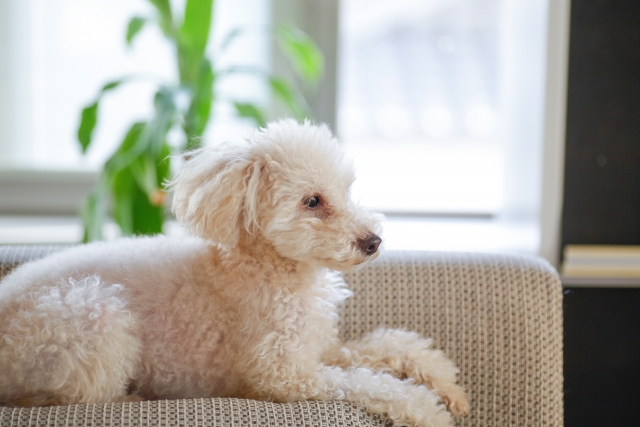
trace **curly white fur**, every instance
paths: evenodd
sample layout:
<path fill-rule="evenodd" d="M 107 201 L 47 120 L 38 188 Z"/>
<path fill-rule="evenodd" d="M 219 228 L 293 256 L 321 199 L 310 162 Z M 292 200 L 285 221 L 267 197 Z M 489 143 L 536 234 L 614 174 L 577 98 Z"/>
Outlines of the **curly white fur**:
<path fill-rule="evenodd" d="M 340 344 L 336 326 L 338 305 L 351 294 L 341 279 L 326 269 L 350 270 L 376 257 L 377 243 L 373 249 L 366 244 L 379 233 L 379 217 L 356 206 L 348 195 L 355 174 L 327 128 L 285 119 L 258 132 L 245 145 L 195 151 L 171 184 L 174 190 L 173 209 L 176 216 L 196 237 L 177 240 L 160 236 L 134 238 L 77 247 L 19 267 L 0 283 L 0 402 L 17 405 L 44 405 L 125 400 L 133 394 L 145 399 L 229 396 L 285 402 L 307 399 L 344 399 L 365 405 L 370 411 L 388 414 L 394 421 L 411 425 L 450 426 L 452 422 L 445 405 L 455 414 L 465 415 L 469 408 L 463 390 L 455 384 L 457 370 L 440 352 L 430 349 L 430 342 L 403 331 L 377 331 L 360 341 Z"/>

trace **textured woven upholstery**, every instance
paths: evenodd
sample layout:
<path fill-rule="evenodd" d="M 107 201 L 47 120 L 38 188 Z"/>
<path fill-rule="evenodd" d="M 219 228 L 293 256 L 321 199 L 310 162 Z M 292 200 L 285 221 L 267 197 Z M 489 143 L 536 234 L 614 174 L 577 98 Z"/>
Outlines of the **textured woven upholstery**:
<path fill-rule="evenodd" d="M 511 426 L 563 426 L 562 319 L 562 293 L 558 276 L 547 263 L 536 258 L 512 256 L 422 252 L 395 252 L 389 251 L 362 270 L 344 276 L 355 294 L 343 309 L 341 331 L 345 339 L 355 338 L 380 326 L 405 328 L 433 338 L 437 347 L 442 349 L 461 367 L 460 382 L 469 392 L 472 408 L 470 415 L 457 423 L 461 426 L 494 427 Z M 0 408 L 0 426 L 227 426 L 380 426 L 390 423 L 382 417 L 370 415 L 361 407 L 346 402 L 305 402 L 278 404 L 238 399 L 195 399 L 187 400 L 40 408 Z M 64 248 L 52 246 L 0 246 L 0 277 L 21 263 Z"/>

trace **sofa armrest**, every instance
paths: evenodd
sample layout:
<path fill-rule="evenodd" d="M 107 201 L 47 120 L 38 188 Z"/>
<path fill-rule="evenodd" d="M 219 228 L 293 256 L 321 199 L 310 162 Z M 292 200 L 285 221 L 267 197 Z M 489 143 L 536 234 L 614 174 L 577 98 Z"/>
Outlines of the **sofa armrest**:
<path fill-rule="evenodd" d="M 389 251 L 362 270 L 344 275 L 354 294 L 342 311 L 341 332 L 344 339 L 353 339 L 379 327 L 402 328 L 433 338 L 435 347 L 442 349 L 460 368 L 460 382 L 468 390 L 472 408 L 469 416 L 459 425 L 488 426 L 563 426 L 563 354 L 562 287 L 557 273 L 546 261 L 535 257 L 482 254 Z"/>
<path fill-rule="evenodd" d="M 0 245 L 0 280 L 18 266 L 31 260 L 42 258 L 50 254 L 63 250 L 72 246 L 72 245 L 54 245 Z"/>

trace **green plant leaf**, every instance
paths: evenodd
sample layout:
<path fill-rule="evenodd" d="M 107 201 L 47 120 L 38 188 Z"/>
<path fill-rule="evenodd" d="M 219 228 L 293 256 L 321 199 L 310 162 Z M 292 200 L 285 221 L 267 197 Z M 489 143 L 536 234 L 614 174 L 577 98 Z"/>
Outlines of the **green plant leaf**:
<path fill-rule="evenodd" d="M 111 198 L 114 218 L 121 229 L 123 235 L 148 234 L 156 234 L 162 231 L 163 212 L 162 208 L 152 206 L 148 199 L 147 195 L 138 185 L 134 177 L 131 169 L 128 167 L 119 171 L 114 178 L 111 189 Z"/>
<path fill-rule="evenodd" d="M 131 46 L 134 38 L 140 32 L 144 26 L 146 22 L 146 18 L 137 16 L 132 18 L 129 22 L 127 27 L 126 40 L 128 46 Z"/>
<path fill-rule="evenodd" d="M 147 153 L 144 153 L 147 155 L 142 155 L 135 159 L 130 165 L 130 169 L 139 188 L 145 192 L 148 197 L 152 197 L 158 190 L 158 181 L 156 172 L 156 159 L 152 157 Z"/>
<path fill-rule="evenodd" d="M 203 70 L 200 74 L 200 79 L 196 90 L 188 110 L 184 118 L 183 128 L 187 138 L 187 150 L 198 148 L 200 144 L 200 139 L 209 121 L 213 99 L 214 82 L 215 76 L 210 63 L 207 59 L 202 62 Z"/>
<path fill-rule="evenodd" d="M 99 240 L 103 240 L 102 228 L 104 223 L 105 199 L 106 195 L 101 185 L 98 183 L 98 187 L 91 192 L 85 201 L 81 208 L 80 215 L 84 225 L 83 243 Z"/>
<path fill-rule="evenodd" d="M 169 158 L 170 148 L 165 142 L 161 145 L 158 155 L 153 156 L 150 135 L 153 123 L 138 122 L 131 126 L 119 147 L 109 160 L 105 166 L 105 172 L 109 177 L 108 182 L 112 205 L 112 210 L 114 218 L 122 230 L 123 235 L 140 234 L 153 234 L 161 232 L 164 219 L 164 209 L 162 204 L 164 197 L 163 183 L 168 179 L 170 171 Z"/>
<path fill-rule="evenodd" d="M 324 56 L 316 44 L 313 39 L 296 27 L 289 25 L 282 25 L 277 27 L 274 34 L 281 50 L 293 66 L 294 70 L 301 79 L 307 83 L 313 85 L 317 83 L 323 74 L 324 66 Z"/>
<path fill-rule="evenodd" d="M 269 77 L 269 83 L 273 94 L 283 102 L 296 119 L 302 120 L 311 116 L 312 115 L 304 97 L 289 84 L 286 80 L 275 77 Z"/>
<path fill-rule="evenodd" d="M 239 116 L 242 117 L 253 119 L 259 128 L 266 124 L 265 115 L 262 110 L 255 105 L 251 103 L 233 102 L 234 106 Z"/>
<path fill-rule="evenodd" d="M 131 235 L 134 233 L 133 218 L 133 213 L 135 182 L 131 169 L 127 167 L 114 173 L 111 182 L 110 190 L 112 206 L 112 213 L 115 220 L 119 226 L 123 235 Z"/>
<path fill-rule="evenodd" d="M 179 32 L 179 45 L 181 60 L 181 78 L 184 83 L 195 85 L 198 81 L 205 50 L 208 42 L 212 18 L 213 4 L 213 0 L 187 0 L 185 7 L 184 20 Z"/>
<path fill-rule="evenodd" d="M 182 42 L 187 44 L 194 54 L 202 56 L 208 41 L 212 17 L 213 5 L 213 0 L 187 0 L 185 8 L 184 18 L 180 33 L 182 37 Z"/>
<path fill-rule="evenodd" d="M 104 172 L 106 175 L 112 203 L 112 213 L 121 230 L 123 235 L 130 235 L 134 233 L 133 222 L 133 206 L 134 188 L 135 182 L 129 165 L 136 157 L 131 158 L 131 155 L 140 144 L 140 140 L 147 127 L 147 123 L 143 122 L 137 122 L 132 125 L 118 148 L 105 165 Z"/>
<path fill-rule="evenodd" d="M 136 122 L 130 127 L 117 150 L 114 156 L 119 155 L 123 155 L 132 151 L 136 145 L 147 125 L 147 122 Z"/>
<path fill-rule="evenodd" d="M 117 172 L 112 183 L 111 192 L 114 218 L 120 227 L 123 235 L 152 234 L 157 234 L 162 232 L 162 226 L 164 219 L 164 207 L 152 205 L 147 194 L 140 187 L 134 176 L 132 169 L 128 167 Z"/>
<path fill-rule="evenodd" d="M 162 232 L 165 215 L 165 208 L 164 204 L 166 196 L 164 188 L 164 183 L 168 181 L 170 176 L 170 159 L 171 149 L 168 144 L 164 144 L 161 148 L 158 156 L 149 162 L 148 167 L 154 169 L 154 172 L 148 175 L 156 177 L 154 193 L 149 194 L 139 185 L 137 180 L 134 190 L 133 207 L 132 205 L 133 230 L 134 234 L 157 234 Z"/>
<path fill-rule="evenodd" d="M 104 170 L 114 174 L 125 168 L 141 153 L 148 147 L 144 137 L 148 134 L 148 127 L 146 122 L 136 122 L 131 126 L 117 150 L 105 163 Z"/>
<path fill-rule="evenodd" d="M 115 89 L 123 83 L 127 82 L 130 79 L 126 78 L 124 78 L 120 79 L 114 80 L 106 84 L 102 87 L 100 91 L 99 96 L 101 96 L 105 93 L 114 89 Z"/>
<path fill-rule="evenodd" d="M 170 38 L 174 37 L 173 19 L 171 7 L 169 0 L 149 0 L 156 8 L 158 10 L 160 18 L 159 24 L 165 35 Z"/>
<path fill-rule="evenodd" d="M 93 132 L 97 123 L 97 115 L 99 103 L 98 100 L 83 109 L 81 113 L 81 119 L 77 134 L 78 140 L 81 146 L 83 155 L 86 152 L 91 142 Z"/>
<path fill-rule="evenodd" d="M 159 156 L 156 161 L 156 165 L 157 169 L 156 174 L 158 180 L 157 183 L 160 188 L 165 189 L 166 187 L 165 185 L 169 180 L 171 176 L 171 159 L 172 149 L 168 144 L 164 144 L 160 151 Z"/>
<path fill-rule="evenodd" d="M 166 142 L 166 135 L 172 126 L 177 113 L 177 108 L 175 104 L 175 98 L 173 89 L 166 87 L 161 87 L 156 94 L 154 101 L 156 116 L 149 124 L 148 128 L 149 132 L 146 136 L 150 139 L 147 142 L 153 155 L 157 155 L 161 147 Z"/>
<path fill-rule="evenodd" d="M 133 233 L 137 235 L 140 234 L 152 235 L 161 233 L 164 220 L 164 206 L 156 206 L 150 203 L 149 198 L 136 184 L 134 187 L 133 205 L 132 207 Z"/>
<path fill-rule="evenodd" d="M 132 220 L 127 212 L 128 206 L 130 206 L 131 190 L 127 182 L 127 175 L 120 172 L 128 165 L 126 158 L 135 147 L 146 126 L 143 121 L 132 125 L 117 150 L 105 164 L 98 184 L 86 200 L 81 210 L 81 215 L 85 229 L 83 242 L 102 240 L 102 229 L 105 219 L 106 203 L 107 195 L 111 194 L 112 208 L 116 221 L 125 235 L 133 233 Z"/>
<path fill-rule="evenodd" d="M 103 95 L 108 92 L 116 88 L 128 79 L 121 79 L 115 80 L 106 84 L 101 88 L 95 101 L 84 108 L 81 113 L 80 123 L 78 127 L 77 136 L 83 155 L 87 150 L 92 142 L 92 138 L 97 122 L 99 104 Z"/>

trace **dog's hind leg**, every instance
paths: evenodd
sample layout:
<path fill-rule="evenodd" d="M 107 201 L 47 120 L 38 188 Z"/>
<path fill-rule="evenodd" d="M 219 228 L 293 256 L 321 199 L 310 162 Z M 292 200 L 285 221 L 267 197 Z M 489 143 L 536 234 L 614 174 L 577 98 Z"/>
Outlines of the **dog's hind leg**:
<path fill-rule="evenodd" d="M 97 275 L 76 281 L 72 279 L 53 286 L 44 286 L 0 308 L 0 402 L 22 406 L 35 406 L 80 403 L 96 403 L 123 399 L 126 395 L 129 382 L 134 376 L 140 355 L 141 345 L 133 330 L 135 320 L 126 309 L 126 303 L 122 285 L 103 283 Z"/>
<path fill-rule="evenodd" d="M 447 358 L 442 351 L 431 348 L 431 340 L 421 338 L 417 333 L 391 329 L 379 329 L 358 340 L 347 342 L 343 347 L 334 349 L 325 356 L 325 363 L 343 367 L 366 367 L 375 371 L 385 372 L 399 378 L 409 378 L 419 384 L 423 384 L 440 396 L 443 402 L 454 415 L 466 416 L 469 411 L 469 403 L 463 388 L 456 384 L 456 378 L 458 371 L 452 361 Z"/>

